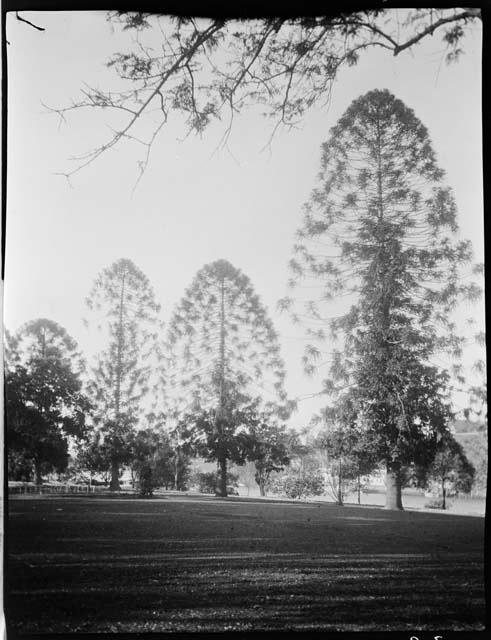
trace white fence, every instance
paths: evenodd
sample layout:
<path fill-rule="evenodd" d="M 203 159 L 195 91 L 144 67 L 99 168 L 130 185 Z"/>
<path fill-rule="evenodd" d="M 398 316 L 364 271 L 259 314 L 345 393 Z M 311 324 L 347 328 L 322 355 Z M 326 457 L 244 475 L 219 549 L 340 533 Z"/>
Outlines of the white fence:
<path fill-rule="evenodd" d="M 28 484 L 16 484 L 14 485 L 9 484 L 8 489 L 9 495 L 16 494 L 39 494 L 86 494 L 107 491 L 107 487 L 92 485 L 94 486 L 71 484 L 70 483 L 57 485 L 45 484 L 40 485 Z"/>

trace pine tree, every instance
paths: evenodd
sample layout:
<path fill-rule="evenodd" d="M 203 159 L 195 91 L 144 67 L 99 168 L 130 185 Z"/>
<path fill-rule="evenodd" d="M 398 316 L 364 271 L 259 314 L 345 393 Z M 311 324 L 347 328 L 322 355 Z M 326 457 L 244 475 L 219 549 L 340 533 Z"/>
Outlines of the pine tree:
<path fill-rule="evenodd" d="M 471 261 L 471 243 L 457 240 L 456 206 L 450 190 L 443 182 L 444 173 L 438 166 L 427 130 L 410 109 L 386 90 L 374 90 L 355 100 L 332 129 L 328 141 L 322 145 L 322 166 L 319 185 L 308 202 L 291 265 L 292 273 L 291 286 L 320 285 L 321 293 L 318 299 L 309 299 L 299 312 L 289 297 L 282 304 L 291 309 L 297 321 L 301 314 L 316 324 L 307 333 L 314 338 L 326 338 L 329 330 L 333 340 L 342 338 L 341 347 L 332 351 L 330 377 L 325 382 L 325 390 L 337 394 L 350 387 L 356 388 L 363 401 L 363 413 L 379 446 L 379 455 L 387 469 L 387 508 L 402 508 L 401 491 L 402 466 L 425 454 L 437 430 L 445 429 L 450 415 L 446 394 L 447 377 L 430 362 L 436 350 L 447 349 L 454 355 L 460 355 L 462 341 L 453 334 L 452 312 L 461 295 L 478 296 L 476 287 L 462 285 L 459 280 L 459 267 Z M 321 352 L 317 346 L 310 344 L 305 357 L 307 370 L 313 372 Z M 339 316 L 328 319 L 326 309 L 333 300 L 346 300 Z"/>
<path fill-rule="evenodd" d="M 104 332 L 106 348 L 99 353 L 89 389 L 97 408 L 95 420 L 104 437 L 105 444 L 109 446 L 111 459 L 111 490 L 119 490 L 119 474 L 121 465 L 129 461 L 131 456 L 131 439 L 145 412 L 149 413 L 154 407 L 148 404 L 150 390 L 154 399 L 158 390 L 159 353 L 158 340 L 159 319 L 158 314 L 160 310 L 147 277 L 129 259 L 120 259 L 102 271 L 96 280 L 87 301 L 88 306 L 98 318 L 99 326 Z"/>
<path fill-rule="evenodd" d="M 169 400 L 179 415 L 194 414 L 200 426 L 214 424 L 215 445 L 210 445 L 213 457 L 217 460 L 220 469 L 217 491 L 220 495 L 226 495 L 226 473 L 227 459 L 234 447 L 235 429 L 246 425 L 245 416 L 252 416 L 252 411 L 270 411 L 282 417 L 288 416 L 291 408 L 283 388 L 285 374 L 276 332 L 248 278 L 225 260 L 219 260 L 203 267 L 198 273 L 173 314 L 169 329 Z"/>

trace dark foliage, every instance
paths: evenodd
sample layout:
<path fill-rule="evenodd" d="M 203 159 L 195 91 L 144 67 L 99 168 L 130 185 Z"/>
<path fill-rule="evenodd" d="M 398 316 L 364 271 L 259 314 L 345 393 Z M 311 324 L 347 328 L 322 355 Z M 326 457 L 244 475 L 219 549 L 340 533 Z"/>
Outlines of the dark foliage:
<path fill-rule="evenodd" d="M 449 376 L 428 363 L 435 351 L 445 350 L 456 358 L 461 355 L 462 340 L 453 332 L 452 313 L 459 299 L 477 297 L 480 292 L 476 286 L 463 284 L 460 279 L 462 265 L 470 264 L 472 254 L 470 242 L 457 240 L 456 207 L 450 190 L 443 182 L 444 172 L 439 169 L 427 130 L 407 106 L 386 90 L 374 90 L 355 100 L 331 130 L 329 140 L 322 145 L 322 165 L 318 185 L 307 204 L 291 264 L 291 287 L 321 285 L 321 295 L 298 308 L 292 298 L 283 299 L 282 306 L 292 311 L 294 320 L 305 319 L 308 335 L 314 340 L 323 340 L 329 334 L 341 343 L 330 352 L 330 370 L 324 386 L 326 392 L 337 396 L 349 388 L 356 389 L 360 417 L 377 447 L 379 460 L 386 465 L 389 480 L 388 505 L 401 508 L 402 467 L 413 462 L 430 464 L 438 434 L 443 433 L 451 417 L 447 396 Z M 330 319 L 329 303 L 341 295 L 346 295 L 352 303 L 347 312 Z M 307 347 L 304 362 L 309 374 L 315 371 L 322 352 L 314 343 Z"/>
<path fill-rule="evenodd" d="M 226 145 L 235 116 L 246 109 L 261 107 L 261 112 L 275 123 L 271 138 L 280 126 L 290 128 L 297 125 L 307 111 L 315 105 L 327 103 L 335 80 L 342 68 L 356 64 L 363 52 L 372 48 L 386 50 L 395 56 L 439 32 L 447 50 L 447 61 L 455 61 L 462 52 L 462 42 L 470 24 L 480 20 L 480 9 L 455 9 L 416 8 L 408 10 L 372 9 L 350 12 L 332 11 L 324 16 L 293 19 L 279 16 L 247 21 L 220 18 L 207 20 L 134 12 L 110 12 L 109 18 L 115 27 L 135 33 L 134 45 L 130 50 L 115 53 L 106 65 L 114 70 L 121 84 L 121 89 L 85 88 L 82 96 L 68 107 L 53 110 L 64 118 L 69 111 L 85 108 L 98 109 L 127 117 L 108 139 L 82 157 L 78 166 L 66 175 L 71 175 L 123 141 L 138 139 L 145 150 L 138 163 L 142 174 L 148 164 L 151 148 L 161 129 L 176 112 L 184 117 L 187 132 L 202 134 L 210 123 L 220 119 L 227 122 L 221 143 Z M 150 111 L 154 116 L 148 134 L 144 139 L 134 133 Z"/>
<path fill-rule="evenodd" d="M 83 363 L 78 353 L 76 343 L 60 325 L 48 319 L 38 319 L 30 322 L 23 326 L 15 336 L 7 336 L 5 387 L 9 469 L 12 479 L 31 479 L 34 472 L 36 482 L 40 484 L 43 475 L 52 471 L 60 472 L 66 469 L 68 462 L 68 444 L 70 438 L 80 440 L 86 433 L 85 418 L 91 407 L 83 393 L 80 375 L 83 368 Z"/>
<path fill-rule="evenodd" d="M 160 310 L 147 277 L 128 259 L 120 259 L 102 271 L 97 278 L 86 302 L 98 324 L 105 332 L 106 348 L 98 354 L 89 387 L 89 392 L 96 408 L 94 418 L 111 461 L 111 489 L 119 490 L 119 473 L 121 465 L 128 463 L 132 454 L 131 449 L 134 432 L 142 419 L 142 402 L 152 390 L 154 399 L 158 397 L 159 381 L 159 355 L 157 330 L 159 326 L 158 314 Z"/>

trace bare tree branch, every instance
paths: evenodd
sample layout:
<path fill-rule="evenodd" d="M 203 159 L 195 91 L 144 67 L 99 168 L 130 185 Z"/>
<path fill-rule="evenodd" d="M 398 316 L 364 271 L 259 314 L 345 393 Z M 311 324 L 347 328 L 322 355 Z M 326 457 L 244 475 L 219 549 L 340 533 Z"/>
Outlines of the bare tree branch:
<path fill-rule="evenodd" d="M 161 95 L 161 89 L 167 81 L 180 67 L 184 66 L 185 61 L 190 60 L 197 49 L 218 30 L 222 27 L 222 22 L 216 21 L 198 36 L 194 44 L 184 50 L 176 61 L 163 75 L 160 81 L 141 106 L 138 111 L 134 112 L 131 118 L 123 130 L 116 133 L 109 142 L 101 146 L 88 154 L 87 161 L 65 175 L 71 176 L 93 162 L 106 151 L 116 145 L 122 137 L 126 135 L 136 121 L 146 109 L 150 103 L 157 95 Z"/>
<path fill-rule="evenodd" d="M 124 91 L 103 91 L 91 88 L 82 91 L 83 99 L 65 108 L 52 109 L 62 120 L 67 112 L 87 107 L 126 112 L 130 117 L 123 128 L 115 132 L 109 141 L 93 150 L 84 157 L 84 162 L 71 171 L 72 175 L 95 160 L 130 134 L 143 115 L 152 111 L 151 103 L 157 98 L 162 117 L 148 138 L 151 145 L 172 109 L 185 114 L 186 137 L 193 132 L 201 134 L 212 119 L 219 119 L 224 110 L 230 115 L 217 148 L 227 147 L 235 116 L 246 106 L 264 106 L 264 115 L 276 120 L 265 148 L 269 148 L 279 127 L 294 128 L 310 107 L 319 104 L 329 104 L 333 82 L 342 66 L 356 64 L 359 54 L 371 48 L 384 48 L 396 56 L 439 30 L 451 51 L 447 59 L 460 53 L 457 45 L 464 33 L 460 26 L 480 17 L 480 9 L 453 10 L 447 9 L 408 9 L 404 23 L 390 17 L 390 10 L 371 10 L 331 17 L 287 20 L 280 18 L 253 21 L 213 20 L 205 27 L 197 20 L 169 19 L 169 29 L 164 29 L 159 16 L 149 14 L 120 12 L 109 15 L 127 29 L 136 29 L 135 51 L 128 53 L 116 53 L 108 63 L 108 67 L 114 67 L 120 79 L 132 85 Z M 143 27 L 151 27 L 154 17 L 162 38 L 161 53 L 154 55 L 154 48 L 145 44 Z M 148 152 L 138 166 L 147 167 Z"/>
<path fill-rule="evenodd" d="M 434 33 L 436 29 L 437 29 L 443 25 L 481 17 L 481 13 L 480 9 L 470 9 L 459 14 L 457 14 L 448 18 L 442 18 L 421 31 L 421 32 L 400 45 L 394 46 L 394 56 L 396 56 L 402 51 L 411 47 L 425 37 Z"/>
<path fill-rule="evenodd" d="M 45 28 L 38 26 L 26 19 L 21 17 L 17 11 L 16 13 L 16 18 L 20 21 L 25 23 L 37 30 L 40 31 L 45 31 Z"/>

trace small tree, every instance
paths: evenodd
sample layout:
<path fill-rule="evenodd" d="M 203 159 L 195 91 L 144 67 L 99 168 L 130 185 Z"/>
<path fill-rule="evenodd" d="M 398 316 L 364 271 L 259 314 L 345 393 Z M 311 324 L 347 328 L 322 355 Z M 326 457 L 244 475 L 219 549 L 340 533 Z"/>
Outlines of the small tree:
<path fill-rule="evenodd" d="M 168 445 L 171 452 L 167 463 L 168 471 L 172 476 L 173 479 L 172 486 L 176 491 L 185 490 L 190 474 L 190 460 L 193 453 L 193 435 L 187 425 L 175 417 L 170 421 L 172 425 L 168 430 L 166 436 L 168 439 Z"/>
<path fill-rule="evenodd" d="M 84 366 L 76 343 L 68 334 L 65 329 L 52 320 L 39 319 L 27 323 L 13 336 L 8 335 L 5 379 L 6 387 L 6 418 L 9 458 L 9 471 L 26 477 L 29 465 L 34 469 L 36 483 L 41 484 L 43 474 L 54 470 L 61 472 L 66 468 L 68 461 L 68 445 L 70 437 L 80 441 L 86 431 L 86 416 L 92 408 L 82 391 L 81 374 Z"/>
<path fill-rule="evenodd" d="M 358 504 L 361 504 L 361 496 L 362 478 L 368 475 L 376 469 L 378 463 L 373 451 L 370 439 L 360 431 L 343 428 L 334 428 L 326 431 L 318 437 L 318 446 L 326 453 L 329 478 L 328 482 L 333 496 L 339 506 L 343 505 L 346 492 L 353 487 L 357 490 Z"/>
<path fill-rule="evenodd" d="M 346 481 L 355 482 L 358 495 L 358 503 L 361 504 L 361 478 L 371 473 L 378 465 L 377 445 L 373 435 L 362 420 L 361 405 L 357 397 L 356 392 L 352 390 L 339 398 L 334 406 L 325 409 L 322 413 L 321 420 L 328 425 L 326 429 L 320 433 L 316 440 L 316 445 L 327 455 L 327 467 L 329 472 L 330 486 L 337 504 L 343 505 L 346 486 Z"/>
<path fill-rule="evenodd" d="M 194 479 L 198 486 L 199 491 L 202 493 L 212 494 L 215 493 L 216 487 L 216 474 L 213 472 L 198 472 L 194 475 Z M 231 487 L 236 488 L 238 480 L 238 475 L 228 471 L 227 474 L 227 487 Z"/>
<path fill-rule="evenodd" d="M 471 490 L 474 481 L 475 469 L 468 460 L 461 445 L 449 434 L 448 434 L 438 442 L 436 454 L 432 463 L 428 471 L 428 478 L 437 482 L 439 485 L 442 502 L 442 509 L 446 509 L 446 498 L 449 485 L 455 490 L 467 493 Z"/>
<path fill-rule="evenodd" d="M 319 467 L 312 465 L 304 465 L 300 467 L 289 467 L 284 474 L 275 477 L 270 484 L 271 489 L 273 493 L 285 495 L 287 498 L 298 499 L 307 498 L 313 496 L 319 496 L 325 494 L 325 487 L 323 475 Z"/>
<path fill-rule="evenodd" d="M 271 418 L 266 416 L 259 420 L 257 424 L 251 424 L 247 438 L 248 446 L 247 459 L 255 463 L 255 479 L 259 487 L 261 496 L 266 496 L 266 489 L 271 473 L 280 471 L 288 464 L 290 459 L 288 455 L 285 429 L 273 423 Z"/>
<path fill-rule="evenodd" d="M 247 496 L 249 496 L 251 488 L 255 488 L 257 486 L 256 473 L 256 467 L 254 463 L 255 462 L 247 461 L 244 464 L 236 467 L 236 472 L 238 477 L 238 481 L 247 488 Z"/>
<path fill-rule="evenodd" d="M 159 435 L 149 428 L 138 432 L 133 436 L 131 463 L 132 472 L 136 475 L 139 494 L 143 497 L 151 497 L 156 486 L 155 467 L 155 458 L 159 443 Z"/>
<path fill-rule="evenodd" d="M 475 469 L 474 481 L 472 489 L 478 494 L 486 496 L 488 471 L 488 443 L 487 432 L 484 430 L 477 434 L 468 436 L 461 437 L 461 445 L 467 458 Z"/>
<path fill-rule="evenodd" d="M 100 431 L 96 430 L 91 433 L 89 437 L 81 443 L 77 450 L 76 463 L 76 467 L 83 471 L 88 471 L 90 479 L 95 474 L 101 474 L 106 482 L 110 480 L 111 466 L 111 453 L 108 444 L 104 442 Z"/>

